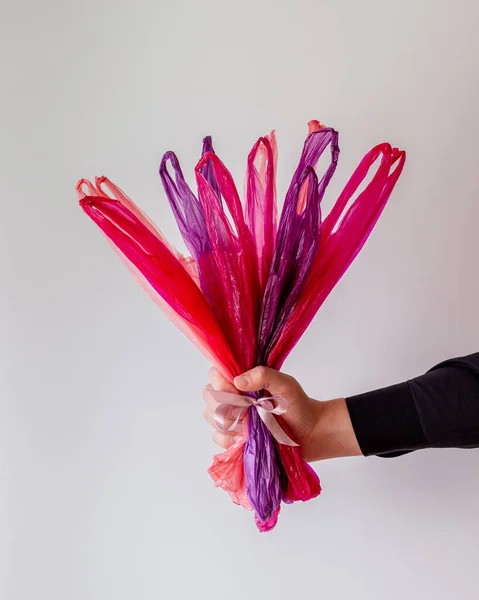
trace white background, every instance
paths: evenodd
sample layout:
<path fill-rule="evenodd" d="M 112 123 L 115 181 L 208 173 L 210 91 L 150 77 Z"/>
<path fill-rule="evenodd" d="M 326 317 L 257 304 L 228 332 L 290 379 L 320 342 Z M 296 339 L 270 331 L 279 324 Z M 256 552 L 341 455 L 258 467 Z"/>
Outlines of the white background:
<path fill-rule="evenodd" d="M 468 600 L 478 597 L 479 452 L 430 450 L 396 460 L 350 459 L 317 464 L 325 492 L 317 501 L 285 508 L 276 531 L 259 535 L 250 516 L 213 487 L 205 471 L 215 450 L 202 417 L 201 393 L 208 365 L 138 287 L 92 223 L 79 210 L 73 188 L 78 178 L 106 174 L 128 192 L 176 243 L 180 241 L 156 172 L 163 151 L 176 149 L 191 183 L 203 136 L 211 132 L 220 155 L 241 183 L 247 153 L 257 137 L 276 127 L 279 145 L 279 188 L 283 193 L 298 159 L 308 120 L 317 118 L 341 131 L 342 155 L 328 198 L 332 201 L 365 151 L 384 139 L 409 151 L 406 171 L 367 246 L 322 309 L 286 365 L 312 396 L 324 398 L 361 392 L 418 375 L 442 359 L 479 350 L 478 194 L 479 12 L 477 0 L 243 0 L 69 1 L 1 0 L 0 191 L 0 597 L 5 600 L 255 599 L 326 598 L 330 600 Z"/>

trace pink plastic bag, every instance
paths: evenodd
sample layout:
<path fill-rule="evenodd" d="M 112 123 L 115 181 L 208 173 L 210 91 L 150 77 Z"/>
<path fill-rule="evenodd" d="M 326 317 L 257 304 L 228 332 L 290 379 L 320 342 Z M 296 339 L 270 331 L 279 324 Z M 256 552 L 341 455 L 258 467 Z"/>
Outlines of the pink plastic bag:
<path fill-rule="evenodd" d="M 116 186 L 106 178 L 97 178 L 94 183 L 82 179 L 77 186 L 81 207 L 108 238 L 133 274 L 167 315 L 229 380 L 258 363 L 279 369 L 324 301 L 361 249 L 380 215 L 404 167 L 405 153 L 385 144 L 375 147 L 364 157 L 329 214 L 322 219 L 321 202 L 339 159 L 338 133 L 312 120 L 300 160 L 284 202 L 279 223 L 277 217 L 275 178 L 277 166 L 277 147 L 274 133 L 259 139 L 249 154 L 246 175 L 246 198 L 243 206 L 231 175 L 214 152 L 210 137 L 204 139 L 202 156 L 195 169 L 198 196 L 189 189 L 174 152 L 166 153 L 160 165 L 160 176 L 190 257 L 185 257 L 170 245 L 148 217 Z M 269 403 L 259 392 L 248 403 L 243 436 L 230 449 L 215 457 L 209 472 L 217 486 L 227 491 L 235 503 L 255 512 L 255 522 L 261 531 L 271 530 L 276 524 L 282 502 L 305 501 L 319 495 L 321 488 L 316 472 L 301 458 L 300 450 L 283 424 L 277 424 L 273 412 L 266 420 L 264 407 Z M 317 164 L 324 151 L 329 148 L 331 162 L 322 176 L 316 173 Z M 379 164 L 370 182 L 355 200 L 350 201 L 377 160 Z"/>

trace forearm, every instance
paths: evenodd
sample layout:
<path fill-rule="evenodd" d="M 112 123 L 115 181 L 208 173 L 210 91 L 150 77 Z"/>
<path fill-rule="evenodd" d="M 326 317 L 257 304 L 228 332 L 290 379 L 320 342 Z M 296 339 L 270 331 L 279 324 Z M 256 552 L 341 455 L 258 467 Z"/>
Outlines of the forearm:
<path fill-rule="evenodd" d="M 395 456 L 408 452 L 429 447 L 437 448 L 442 447 L 470 448 L 479 446 L 479 354 L 452 360 L 442 363 L 426 374 L 404 383 L 346 399 L 352 425 L 363 455 Z"/>
<path fill-rule="evenodd" d="M 313 460 L 362 455 L 375 455 L 390 457 L 429 447 L 445 447 L 468 448 L 479 447 L 479 353 L 467 357 L 451 360 L 439 365 L 424 375 L 400 384 L 344 399 L 337 399 L 319 403 L 319 417 L 308 447 L 308 453 Z"/>

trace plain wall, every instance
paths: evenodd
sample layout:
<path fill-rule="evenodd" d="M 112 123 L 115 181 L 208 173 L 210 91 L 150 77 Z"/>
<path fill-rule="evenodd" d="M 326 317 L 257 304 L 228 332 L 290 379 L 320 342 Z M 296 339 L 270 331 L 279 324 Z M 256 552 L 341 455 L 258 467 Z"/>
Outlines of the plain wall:
<path fill-rule="evenodd" d="M 180 241 L 157 174 L 160 157 L 168 148 L 177 151 L 190 183 L 204 134 L 212 134 L 219 154 L 242 185 L 246 155 L 257 138 L 275 127 L 279 145 L 279 190 L 283 193 L 297 162 L 310 118 L 338 128 L 343 154 L 326 202 L 333 200 L 366 150 L 385 139 L 409 152 L 405 173 L 366 247 L 326 303 L 285 366 L 313 396 L 324 398 L 361 392 L 418 375 L 442 359 L 479 350 L 478 24 L 479 6 L 476 0 L 336 0 L 300 1 L 88 0 L 82 2 L 1 0 L 0 191 L 0 599 L 5 600 L 257 599 L 326 598 L 330 600 L 477 599 L 479 526 L 479 451 L 426 451 L 395 460 L 349 459 L 316 464 L 325 491 L 316 501 L 285 508 L 276 531 L 259 535 L 250 514 L 233 505 L 224 493 L 214 489 L 206 470 L 215 449 L 202 415 L 201 389 L 207 378 L 207 363 L 139 288 L 92 223 L 80 211 L 73 188 L 78 178 L 107 174 L 147 211 L 174 242 Z"/>

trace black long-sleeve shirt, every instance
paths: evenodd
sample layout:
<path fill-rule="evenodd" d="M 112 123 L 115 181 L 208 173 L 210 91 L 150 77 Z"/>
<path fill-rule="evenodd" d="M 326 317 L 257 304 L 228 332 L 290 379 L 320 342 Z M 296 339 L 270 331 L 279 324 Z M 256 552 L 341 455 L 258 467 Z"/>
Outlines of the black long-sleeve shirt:
<path fill-rule="evenodd" d="M 449 360 L 441 363 L 424 375 L 403 383 L 375 391 L 351 397 L 346 400 L 354 430 L 363 454 L 392 457 L 423 448 L 470 448 L 479 447 L 479 352 L 470 356 Z"/>

